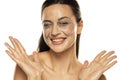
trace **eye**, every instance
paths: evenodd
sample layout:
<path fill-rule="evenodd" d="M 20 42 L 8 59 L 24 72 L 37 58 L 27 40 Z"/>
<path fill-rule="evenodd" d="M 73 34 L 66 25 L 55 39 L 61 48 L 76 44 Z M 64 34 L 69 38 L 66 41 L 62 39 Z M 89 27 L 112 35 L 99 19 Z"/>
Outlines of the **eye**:
<path fill-rule="evenodd" d="M 43 25 L 44 28 L 46 29 L 52 26 L 52 23 L 48 22 L 44 22 Z"/>
<path fill-rule="evenodd" d="M 61 26 L 66 26 L 70 23 L 66 22 L 59 22 L 58 24 Z"/>

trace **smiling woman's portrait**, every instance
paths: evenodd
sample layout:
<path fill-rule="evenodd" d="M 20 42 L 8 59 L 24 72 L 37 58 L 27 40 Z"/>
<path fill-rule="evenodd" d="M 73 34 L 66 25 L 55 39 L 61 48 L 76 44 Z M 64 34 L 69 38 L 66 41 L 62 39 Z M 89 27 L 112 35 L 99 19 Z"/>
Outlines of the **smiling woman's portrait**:
<path fill-rule="evenodd" d="M 119 79 L 119 61 L 119 51 L 120 53 L 119 46 L 119 38 L 118 34 L 120 33 L 118 29 L 120 25 L 118 21 L 119 17 L 119 6 L 117 1 L 97 1 L 91 0 L 93 1 L 75 0 L 53 0 L 33 1 L 25 0 L 17 1 L 11 0 L 13 1 L 4 0 L 6 1 L 0 1 L 0 6 L 1 4 L 0 11 L 1 11 L 0 16 L 0 26 L 2 27 L 0 31 L 1 34 L 0 39 L 0 60 L 1 66 L 0 70 L 1 74 L 0 80 L 114 80 Z"/>

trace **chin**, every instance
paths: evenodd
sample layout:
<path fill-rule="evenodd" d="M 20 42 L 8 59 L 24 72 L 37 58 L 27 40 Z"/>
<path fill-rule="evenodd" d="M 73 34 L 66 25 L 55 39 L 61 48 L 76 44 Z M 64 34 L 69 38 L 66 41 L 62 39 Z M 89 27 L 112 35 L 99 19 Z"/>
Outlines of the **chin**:
<path fill-rule="evenodd" d="M 63 47 L 59 47 L 61 48 L 57 47 L 55 48 L 51 48 L 51 51 L 57 54 L 61 54 L 66 52 L 70 50 L 70 48 L 66 47 L 68 48 Z"/>
<path fill-rule="evenodd" d="M 65 50 L 56 49 L 52 49 L 52 53 L 53 52 L 57 54 L 59 54 L 65 52 Z"/>

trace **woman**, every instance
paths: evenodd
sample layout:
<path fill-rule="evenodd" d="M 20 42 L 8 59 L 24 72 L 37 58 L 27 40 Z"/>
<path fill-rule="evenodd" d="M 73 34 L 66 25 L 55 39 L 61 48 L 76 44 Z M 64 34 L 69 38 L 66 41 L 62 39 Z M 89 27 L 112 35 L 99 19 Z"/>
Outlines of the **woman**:
<path fill-rule="evenodd" d="M 83 27 L 83 22 L 82 20 L 80 11 L 79 6 L 76 0 L 46 0 L 43 4 L 42 9 L 41 18 L 43 26 L 43 31 L 38 48 L 38 52 L 32 52 L 34 53 L 30 56 L 27 55 L 24 48 L 23 47 L 17 39 L 10 36 L 10 40 L 15 48 L 12 48 L 8 43 L 4 43 L 8 49 L 7 51 L 6 49 L 7 54 L 17 63 L 17 66 L 15 71 L 14 80 L 106 80 L 105 76 L 102 74 L 114 65 L 117 61 L 113 59 L 116 59 L 116 55 L 113 55 L 115 51 L 111 51 L 107 53 L 106 52 L 105 50 L 101 51 L 89 65 L 89 61 L 85 61 L 83 65 L 78 61 L 77 56 L 78 58 L 78 53 L 79 45 L 78 47 L 79 41 L 79 37 L 81 33 L 81 31 Z"/>

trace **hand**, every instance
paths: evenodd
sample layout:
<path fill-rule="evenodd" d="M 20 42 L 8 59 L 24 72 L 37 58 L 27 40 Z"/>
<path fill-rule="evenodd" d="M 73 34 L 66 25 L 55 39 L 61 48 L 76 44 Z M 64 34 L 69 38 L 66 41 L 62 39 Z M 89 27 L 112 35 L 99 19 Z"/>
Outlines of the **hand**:
<path fill-rule="evenodd" d="M 89 65 L 89 62 L 87 61 L 85 61 L 83 65 L 83 68 L 80 73 L 80 77 L 79 75 L 80 80 L 99 80 L 99 79 L 103 73 L 109 69 L 110 68 L 117 63 L 117 61 L 113 59 L 116 59 L 117 56 L 112 54 L 114 54 L 114 51 L 111 51 L 106 54 L 105 55 L 106 51 L 102 51 L 102 53 L 101 51 Z"/>
<path fill-rule="evenodd" d="M 42 77 L 40 77 L 42 70 L 42 69 L 41 65 L 39 61 L 38 55 L 35 51 L 33 54 L 34 61 L 31 60 L 28 55 L 27 55 L 25 50 L 21 44 L 17 39 L 10 36 L 9 38 L 13 46 L 12 48 L 8 43 L 5 43 L 5 46 L 9 49 L 5 51 L 7 52 L 6 53 L 15 61 L 26 74 L 28 77 L 28 78 L 32 78 L 30 79 L 32 80 L 33 76 L 35 78 L 33 79 L 38 78 L 36 80 L 39 79 L 37 80 L 42 80 L 40 78 Z"/>

